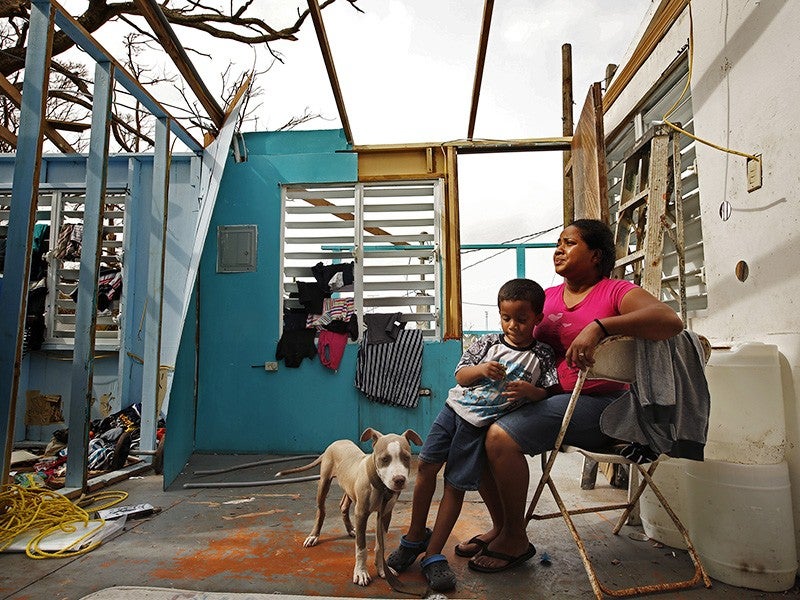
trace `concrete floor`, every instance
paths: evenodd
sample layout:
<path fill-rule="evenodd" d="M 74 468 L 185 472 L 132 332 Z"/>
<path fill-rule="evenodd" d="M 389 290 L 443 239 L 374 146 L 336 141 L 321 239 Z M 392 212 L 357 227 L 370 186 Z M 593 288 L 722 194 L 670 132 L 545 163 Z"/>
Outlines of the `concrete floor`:
<path fill-rule="evenodd" d="M 108 489 L 125 490 L 130 496 L 120 505 L 149 503 L 161 511 L 145 519 L 129 520 L 123 532 L 105 541 L 99 548 L 77 558 L 33 560 L 22 554 L 0 554 L 0 599 L 75 600 L 112 586 L 145 586 L 209 592 L 364 598 L 409 598 L 393 591 L 383 579 L 363 588 L 351 583 L 354 542 L 345 533 L 338 515 L 338 488 L 328 497 L 328 516 L 318 547 L 301 547 L 314 519 L 315 481 L 257 487 L 183 488 L 184 482 L 251 482 L 271 479 L 277 470 L 307 461 L 248 468 L 214 476 L 195 477 L 194 471 L 235 466 L 271 457 L 262 456 L 194 455 L 181 476 L 168 491 L 162 491 L 162 479 L 151 472 L 113 485 Z M 482 574 L 469 571 L 466 559 L 455 557 L 452 545 L 486 529 L 488 521 L 477 493 L 468 493 L 461 518 L 445 551 L 459 581 L 450 598 L 533 599 L 590 599 L 594 597 L 578 553 L 562 519 L 532 522 L 528 530 L 540 553 L 525 565 L 501 574 Z M 577 525 L 603 579 L 609 586 L 628 586 L 647 578 L 654 582 L 692 575 L 692 567 L 686 552 L 635 539 L 642 528 L 624 527 L 619 537 L 610 535 L 612 514 L 576 516 Z M 566 501 L 586 504 L 622 497 L 624 492 L 605 485 L 601 475 L 595 491 L 579 491 L 580 456 L 562 454 L 557 462 L 556 481 Z M 786 592 L 768 593 L 729 586 L 715 581 L 711 589 L 699 588 L 677 593 L 658 594 L 657 598 L 703 599 L 724 598 L 746 599 L 800 597 L 797 588 Z M 410 517 L 410 492 L 404 492 L 397 504 L 386 542 L 391 549 L 397 544 Z M 424 582 L 416 564 L 404 575 L 402 580 Z M 539 560 L 545 551 L 552 561 L 548 567 Z M 543 507 L 554 506 L 545 491 Z M 539 474 L 538 460 L 531 469 L 535 479 Z M 370 571 L 374 573 L 370 534 Z"/>

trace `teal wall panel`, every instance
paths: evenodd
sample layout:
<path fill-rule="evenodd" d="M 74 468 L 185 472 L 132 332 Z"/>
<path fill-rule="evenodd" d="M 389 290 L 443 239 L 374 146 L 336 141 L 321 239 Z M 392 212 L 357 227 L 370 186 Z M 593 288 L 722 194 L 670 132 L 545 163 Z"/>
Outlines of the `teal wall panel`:
<path fill-rule="evenodd" d="M 166 423 L 169 434 L 165 440 L 163 466 L 163 484 L 165 489 L 175 480 L 186 464 L 194 448 L 195 422 L 196 418 L 195 391 L 197 312 L 196 293 L 189 306 L 176 361 L 170 396 L 170 403 Z"/>
<path fill-rule="evenodd" d="M 287 368 L 281 361 L 277 372 L 265 372 L 263 362 L 274 361 L 279 337 L 281 222 L 280 184 L 290 183 L 354 182 L 357 177 L 357 157 L 349 151 L 341 130 L 244 134 L 249 159 L 241 164 L 228 159 L 200 268 L 200 333 L 198 398 L 195 452 L 258 452 L 291 453 L 319 452 L 335 439 L 346 438 L 355 440 L 368 425 L 384 432 L 413 428 L 424 437 L 453 383 L 453 369 L 461 354 L 460 341 L 426 343 L 423 355 L 422 386 L 432 389 L 431 397 L 422 397 L 416 410 L 371 403 L 353 386 L 358 345 L 349 343 L 338 371 L 330 371 L 316 359 L 304 359 L 299 369 Z M 257 225 L 257 270 L 249 273 L 216 273 L 216 232 L 219 225 Z"/>

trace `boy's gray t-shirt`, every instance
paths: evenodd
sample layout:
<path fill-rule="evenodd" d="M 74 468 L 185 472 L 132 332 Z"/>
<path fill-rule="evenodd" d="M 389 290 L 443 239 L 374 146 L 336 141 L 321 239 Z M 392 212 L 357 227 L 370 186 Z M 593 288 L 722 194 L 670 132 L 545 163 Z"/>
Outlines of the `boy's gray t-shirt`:
<path fill-rule="evenodd" d="M 485 379 L 472 386 L 464 387 L 458 384 L 450 390 L 446 403 L 460 416 L 468 422 L 476 426 L 481 427 L 489 425 L 502 415 L 518 407 L 522 403 L 512 403 L 501 395 L 508 381 L 519 380 L 530 382 L 538 387 L 547 388 L 558 384 L 554 352 L 549 345 L 536 341 L 526 348 L 516 348 L 507 343 L 502 334 L 489 334 L 480 337 L 465 351 L 456 367 L 455 372 L 466 366 L 471 366 L 490 361 L 498 361 L 506 367 L 506 378 L 499 381 Z"/>

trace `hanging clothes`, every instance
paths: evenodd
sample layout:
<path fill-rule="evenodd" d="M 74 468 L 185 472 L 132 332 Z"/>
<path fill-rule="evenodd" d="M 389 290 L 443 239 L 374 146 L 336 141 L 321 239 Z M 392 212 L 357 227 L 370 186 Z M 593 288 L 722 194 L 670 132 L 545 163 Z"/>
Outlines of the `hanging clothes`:
<path fill-rule="evenodd" d="M 320 288 L 318 284 L 309 282 L 297 281 L 298 291 L 298 297 L 299 301 L 308 312 L 312 314 L 321 314 L 323 310 L 323 302 L 327 294 Z"/>
<path fill-rule="evenodd" d="M 423 344 L 422 330 L 400 330 L 395 341 L 377 344 L 369 343 L 370 330 L 366 331 L 358 352 L 355 386 L 371 400 L 380 403 L 415 409 L 418 403 L 422 364 Z"/>
<path fill-rule="evenodd" d="M 323 303 L 322 314 L 313 315 L 309 315 L 306 323 L 306 327 L 314 327 L 321 328 L 335 320 L 348 321 L 354 312 L 354 299 L 350 297 L 345 298 L 324 298 Z"/>
<path fill-rule="evenodd" d="M 402 313 L 397 312 L 395 313 L 372 313 L 364 315 L 364 321 L 366 328 L 369 333 L 369 344 L 379 344 L 393 342 L 395 341 L 400 331 L 405 328 L 405 322 L 401 321 Z"/>
<path fill-rule="evenodd" d="M 326 367 L 335 371 L 339 368 L 347 343 L 347 335 L 342 333 L 336 333 L 324 330 L 319 333 L 318 348 L 318 353 L 320 358 L 320 362 Z"/>
<path fill-rule="evenodd" d="M 354 262 L 325 265 L 319 261 L 311 270 L 321 289 L 325 292 L 331 292 L 332 289 L 337 289 L 354 283 Z"/>
<path fill-rule="evenodd" d="M 284 360 L 286 368 L 298 368 L 304 358 L 312 359 L 318 353 L 314 343 L 316 331 L 313 329 L 299 329 L 295 330 L 285 330 L 282 335 L 278 343 L 276 350 L 276 360 Z"/>

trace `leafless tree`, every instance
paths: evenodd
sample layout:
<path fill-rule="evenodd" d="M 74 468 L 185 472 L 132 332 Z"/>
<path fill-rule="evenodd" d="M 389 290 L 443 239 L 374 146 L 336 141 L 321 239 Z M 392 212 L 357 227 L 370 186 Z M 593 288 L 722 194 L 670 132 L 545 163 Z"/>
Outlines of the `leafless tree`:
<path fill-rule="evenodd" d="M 295 18 L 286 24 L 268 21 L 257 10 L 254 0 L 232 0 L 224 9 L 196 0 L 160 0 L 159 6 L 175 31 L 193 31 L 210 37 L 268 50 L 274 61 L 283 61 L 282 54 L 272 46 L 278 42 L 295 41 L 303 24 L 309 20 L 309 9 L 301 10 L 302 0 L 298 0 Z M 114 22 L 127 24 L 132 31 L 125 40 L 126 56 L 119 61 L 145 85 L 173 84 L 186 105 L 174 108 L 189 118 L 191 125 L 209 131 L 209 122 L 178 79 L 164 72 L 158 72 L 141 60 L 141 49 L 158 45 L 152 33 L 142 23 L 140 12 L 135 1 L 88 0 L 83 13 L 73 16 L 87 32 L 95 34 L 105 25 Z M 91 80 L 84 65 L 58 60 L 59 56 L 76 46 L 74 41 L 58 29 L 54 34 L 47 114 L 49 125 L 63 134 L 78 152 L 86 147 L 81 132 L 88 127 L 87 119 L 91 112 Z M 0 75 L 6 79 L 5 91 L 0 91 L 0 125 L 13 134 L 18 127 L 18 94 L 8 92 L 9 85 L 20 92 L 28 39 L 30 0 L 0 0 Z M 138 151 L 151 145 L 152 120 L 131 96 L 116 89 L 112 122 L 112 135 L 121 150 Z M 219 76 L 222 101 L 229 102 L 239 85 L 249 76 L 250 85 L 240 119 L 244 121 L 253 117 L 260 91 L 256 80 L 269 70 L 270 66 L 257 68 L 254 63 L 247 72 L 235 72 L 230 64 Z M 288 121 L 284 129 L 318 117 L 307 110 L 305 114 Z M 13 144 L 0 139 L 0 151 L 13 150 Z M 359 12 L 358 0 L 341 0 Z M 208 56 L 209 52 L 187 47 L 187 52 Z M 322 10 L 338 0 L 325 0 L 320 3 Z"/>

